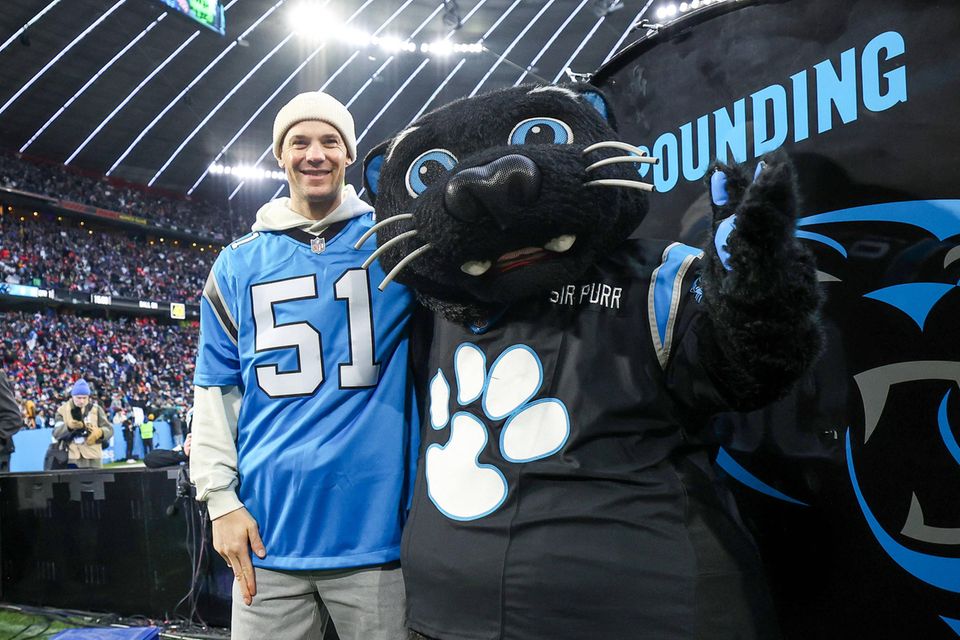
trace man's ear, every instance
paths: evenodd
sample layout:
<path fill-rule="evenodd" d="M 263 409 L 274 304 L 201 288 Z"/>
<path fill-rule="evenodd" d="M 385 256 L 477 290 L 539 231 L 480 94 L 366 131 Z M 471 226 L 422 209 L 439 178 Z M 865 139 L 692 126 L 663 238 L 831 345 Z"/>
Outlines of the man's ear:
<path fill-rule="evenodd" d="M 380 170 L 385 158 L 386 152 L 391 140 L 387 140 L 372 148 L 365 157 L 363 163 L 363 185 L 369 195 L 371 203 L 375 204 L 378 193 Z"/>

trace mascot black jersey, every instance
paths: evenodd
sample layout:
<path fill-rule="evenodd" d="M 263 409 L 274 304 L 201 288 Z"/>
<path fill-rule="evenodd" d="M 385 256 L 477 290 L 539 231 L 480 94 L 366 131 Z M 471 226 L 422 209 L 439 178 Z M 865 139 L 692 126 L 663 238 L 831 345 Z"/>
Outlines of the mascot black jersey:
<path fill-rule="evenodd" d="M 699 365 L 699 353 L 710 332 L 701 331 L 700 251 L 683 245 L 630 241 L 576 282 L 516 306 L 483 328 L 435 319 L 426 376 L 428 392 L 416 500 L 406 531 L 403 558 L 411 627 L 429 636 L 443 638 L 693 638 L 706 623 L 722 638 L 770 637 L 742 635 L 743 612 L 704 610 L 704 594 L 722 595 L 729 590 L 746 596 L 754 615 L 767 616 L 751 542 L 725 506 L 723 490 L 714 481 L 706 454 L 686 455 L 711 439 L 709 434 L 683 425 L 703 425 L 703 416 L 726 407 L 721 393 Z"/>

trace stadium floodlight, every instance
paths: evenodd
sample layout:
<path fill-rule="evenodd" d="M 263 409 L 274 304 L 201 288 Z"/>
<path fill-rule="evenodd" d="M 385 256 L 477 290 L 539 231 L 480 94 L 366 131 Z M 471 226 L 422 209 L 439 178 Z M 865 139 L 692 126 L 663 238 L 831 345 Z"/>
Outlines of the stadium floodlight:
<path fill-rule="evenodd" d="M 236 83 L 232 89 L 223 97 L 180 144 L 147 183 L 147 187 L 152 187 L 157 180 L 186 146 L 203 128 L 233 95 L 268 61 L 295 35 L 291 32 L 268 53 Z"/>
<path fill-rule="evenodd" d="M 386 19 L 371 37 L 371 42 L 379 39 L 379 33 L 385 29 L 397 16 L 411 4 L 413 0 L 406 0 L 406 2 L 394 11 L 392 15 Z M 355 52 L 321 87 L 318 91 L 324 91 L 329 84 L 357 57 L 358 52 Z M 391 56 L 365 84 L 361 88 L 355 95 L 353 99 L 344 106 L 349 107 L 352 103 L 384 68 L 391 63 L 394 58 Z M 408 39 L 412 39 L 439 11 L 443 5 L 441 4 L 419 26 Z M 256 162 L 258 164 L 272 151 L 272 144 L 266 147 Z M 234 191 L 228 199 L 231 200 L 238 193 L 242 183 Z"/>
<path fill-rule="evenodd" d="M 327 6 L 330 0 L 321 2 L 314 0 L 303 0 L 291 8 L 288 14 L 288 22 L 290 29 L 299 36 L 314 40 L 323 40 L 327 34 L 337 30 L 339 21 Z"/>
<path fill-rule="evenodd" d="M 454 51 L 454 44 L 445 39 L 443 40 L 439 40 L 429 44 L 429 49 L 430 53 L 440 55 L 448 55 Z"/>
<path fill-rule="evenodd" d="M 239 165 L 233 166 L 220 164 L 215 162 L 208 167 L 208 173 L 212 175 L 228 175 L 236 176 L 244 180 L 251 179 L 268 179 L 285 181 L 286 177 L 285 173 L 281 171 L 267 170 L 258 168 L 253 165 Z"/>
<path fill-rule="evenodd" d="M 108 10 L 85 29 L 45 65 L 11 97 L 0 107 L 0 115 L 15 101 L 25 92 L 57 62 L 65 55 L 88 34 L 105 20 L 115 11 L 127 1 L 125 0 L 119 0 Z"/>

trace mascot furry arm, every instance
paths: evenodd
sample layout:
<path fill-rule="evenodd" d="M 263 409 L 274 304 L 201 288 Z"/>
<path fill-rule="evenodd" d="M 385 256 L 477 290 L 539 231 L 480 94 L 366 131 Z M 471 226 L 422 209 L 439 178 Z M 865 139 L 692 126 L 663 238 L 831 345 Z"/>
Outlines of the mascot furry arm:
<path fill-rule="evenodd" d="M 778 637 L 754 548 L 710 462 L 716 441 L 708 425 L 713 412 L 758 406 L 782 393 L 819 353 L 818 292 L 813 261 L 793 235 L 796 200 L 791 169 L 785 158 L 773 157 L 754 179 L 744 168 L 717 166 L 709 176 L 715 232 L 704 251 L 678 243 L 630 237 L 647 212 L 649 186 L 639 181 L 638 164 L 655 162 L 618 138 L 612 112 L 595 88 L 517 86 L 452 103 L 426 115 L 367 155 L 363 177 L 377 207 L 377 255 L 388 276 L 411 286 L 432 314 L 415 323 L 425 345 L 414 362 L 425 401 L 417 486 L 402 548 L 410 627 L 430 638 L 526 640 L 545 638 L 772 639 Z"/>
<path fill-rule="evenodd" d="M 780 396 L 813 362 L 820 352 L 822 336 L 817 317 L 821 300 L 813 257 L 794 235 L 798 203 L 792 166 L 782 153 L 775 153 L 759 164 L 752 182 L 744 166 L 714 165 L 708 179 L 713 211 L 713 236 L 706 246 L 707 265 L 703 273 L 704 301 L 708 309 L 714 340 L 708 342 L 706 356 L 715 378 L 721 381 L 734 408 L 745 410 L 764 405 Z"/>

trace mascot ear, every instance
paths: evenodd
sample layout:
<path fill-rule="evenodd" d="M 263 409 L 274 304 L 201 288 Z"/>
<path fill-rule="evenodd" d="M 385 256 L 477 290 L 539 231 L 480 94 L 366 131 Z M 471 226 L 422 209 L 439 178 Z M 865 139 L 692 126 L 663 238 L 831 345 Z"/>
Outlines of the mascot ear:
<path fill-rule="evenodd" d="M 375 204 L 378 193 L 380 170 L 386 154 L 387 149 L 391 140 L 386 140 L 373 148 L 365 157 L 363 163 L 363 184 L 369 196 L 371 203 Z"/>
<path fill-rule="evenodd" d="M 583 99 L 588 104 L 600 115 L 600 117 L 616 130 L 617 126 L 611 106 L 604 94 L 598 89 L 588 84 L 583 83 L 572 86 L 573 88 Z"/>

